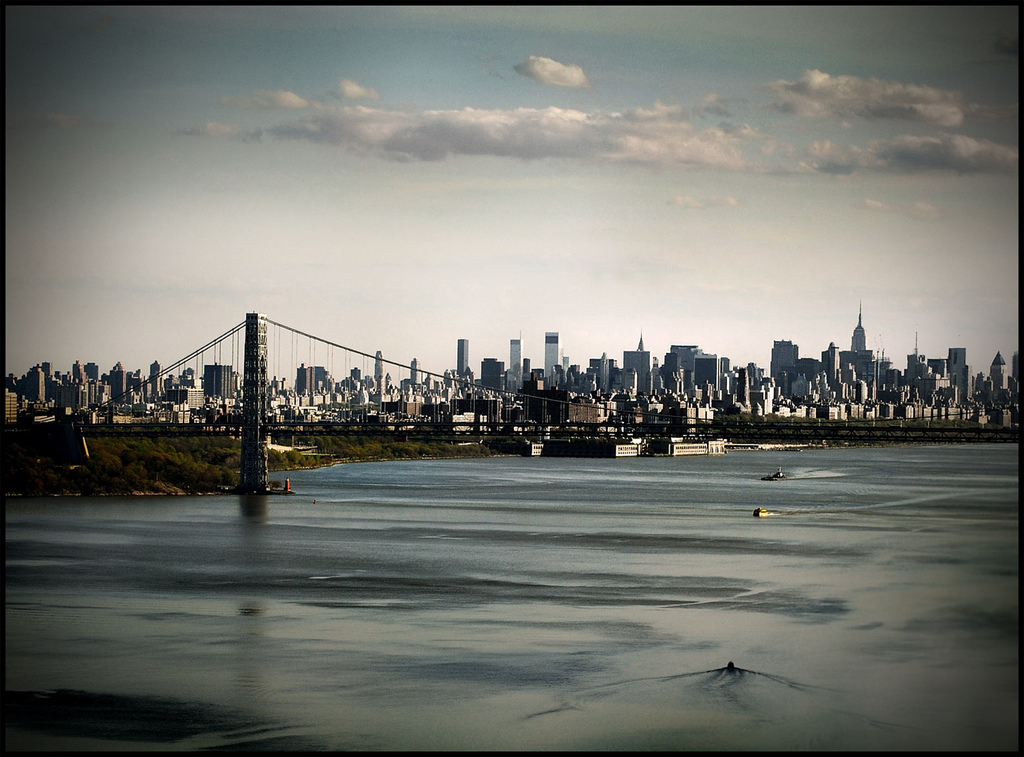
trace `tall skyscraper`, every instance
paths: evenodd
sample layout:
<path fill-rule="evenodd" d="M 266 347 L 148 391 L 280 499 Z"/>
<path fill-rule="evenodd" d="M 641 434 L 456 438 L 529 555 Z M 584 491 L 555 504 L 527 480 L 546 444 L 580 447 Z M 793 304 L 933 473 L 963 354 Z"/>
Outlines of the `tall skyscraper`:
<path fill-rule="evenodd" d="M 146 385 L 146 397 L 151 400 L 157 398 L 160 394 L 159 376 L 162 371 L 162 366 L 158 361 L 154 361 L 150 366 L 149 379 Z"/>
<path fill-rule="evenodd" d="M 470 371 L 469 364 L 469 339 L 459 339 L 457 343 L 457 373 L 460 377 L 466 374 Z"/>
<path fill-rule="evenodd" d="M 510 350 L 508 380 L 507 381 L 508 385 L 506 388 L 512 391 L 518 391 L 521 389 L 523 380 L 522 369 L 522 358 L 521 339 L 510 339 Z"/>
<path fill-rule="evenodd" d="M 559 336 L 558 332 L 545 332 L 545 352 L 544 369 L 545 385 L 549 388 L 554 388 L 555 366 L 560 364 L 559 355 Z"/>
<path fill-rule="evenodd" d="M 108 376 L 108 383 L 111 388 L 111 397 L 116 398 L 124 394 L 127 390 L 127 374 L 120 360 L 111 370 Z"/>
<path fill-rule="evenodd" d="M 775 340 L 773 346 L 771 354 L 770 373 L 772 378 L 776 378 L 781 374 L 788 371 L 792 371 L 796 364 L 799 358 L 799 346 L 788 340 Z"/>
<path fill-rule="evenodd" d="M 962 402 L 971 397 L 970 384 L 970 367 L 967 363 L 966 356 L 966 348 L 958 347 L 948 349 L 947 368 L 949 372 L 951 386 L 956 387 L 958 394 L 958 401 Z"/>
<path fill-rule="evenodd" d="M 650 393 L 652 389 L 650 352 L 644 349 L 642 333 L 636 351 L 623 351 L 623 371 L 635 371 L 637 379 L 636 392 Z"/>
<path fill-rule="evenodd" d="M 866 340 L 865 331 L 862 325 L 862 305 L 860 306 L 858 317 L 858 323 L 853 332 L 851 350 L 855 352 L 858 352 L 866 350 Z"/>
<path fill-rule="evenodd" d="M 232 376 L 232 366 L 216 364 L 204 365 L 203 382 L 203 392 L 205 397 L 226 399 L 234 396 Z"/>
<path fill-rule="evenodd" d="M 997 351 L 996 355 L 992 362 L 989 375 L 993 385 L 993 389 L 998 390 L 1006 389 L 1005 362 L 1001 356 L 1001 352 Z"/>
<path fill-rule="evenodd" d="M 375 355 L 374 377 L 375 383 L 375 392 L 382 395 L 384 390 L 384 369 L 383 364 L 382 353 L 379 349 Z"/>
<path fill-rule="evenodd" d="M 503 362 L 493 358 L 485 358 L 481 364 L 480 385 L 496 389 L 502 389 L 503 385 L 505 369 Z"/>
<path fill-rule="evenodd" d="M 298 396 L 308 396 L 314 394 L 315 378 L 314 367 L 302 363 L 297 369 L 296 378 L 294 386 L 294 390 Z"/>
<path fill-rule="evenodd" d="M 419 366 L 417 358 L 412 358 L 410 365 L 410 384 L 414 386 L 420 383 L 419 372 Z"/>

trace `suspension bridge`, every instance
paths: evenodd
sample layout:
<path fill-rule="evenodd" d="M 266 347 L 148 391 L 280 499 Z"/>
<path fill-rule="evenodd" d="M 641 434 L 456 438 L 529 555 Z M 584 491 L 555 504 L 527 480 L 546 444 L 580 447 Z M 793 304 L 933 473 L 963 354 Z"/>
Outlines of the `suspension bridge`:
<path fill-rule="evenodd" d="M 728 440 L 735 443 L 817 444 L 1019 442 L 1019 429 L 977 425 L 957 428 L 886 423 L 799 422 L 787 423 L 725 421 L 689 416 L 684 410 L 647 412 L 632 407 L 625 411 L 593 398 L 570 398 L 568 394 L 527 379 L 516 391 L 482 384 L 470 376 L 424 370 L 414 362 L 400 363 L 349 347 L 276 322 L 261 313 L 247 313 L 245 320 L 181 359 L 144 379 L 152 397 L 167 391 L 165 380 L 183 369 L 195 375 L 210 354 L 215 362 L 205 379 L 218 383 L 217 393 L 242 399 L 204 417 L 127 417 L 117 412 L 128 403 L 125 397 L 146 387 L 134 387 L 102 403 L 89 421 L 73 424 L 79 437 L 124 436 L 228 435 L 241 439 L 239 491 L 245 494 L 268 492 L 268 447 L 273 437 L 308 435 L 364 435 L 442 439 L 488 438 L 543 439 L 553 436 L 594 439 L 675 438 L 696 442 Z M 366 384 L 373 386 L 373 394 L 360 396 L 345 409 L 313 413 L 312 405 L 283 407 L 277 403 L 288 374 L 297 375 L 291 398 L 299 389 L 311 399 L 319 385 L 316 373 L 333 374 L 335 355 L 352 371 L 339 382 L 351 394 L 366 372 Z M 386 365 L 409 373 L 409 381 L 390 391 L 385 379 Z M 430 380 L 444 401 L 413 401 L 412 394 Z M 310 364 L 297 367 L 300 340 L 307 340 Z M 325 366 L 316 366 L 317 347 L 326 351 Z M 290 353 L 281 360 L 285 340 L 291 339 Z M 365 370 L 372 361 L 374 375 L 351 364 L 361 361 Z M 275 332 L 274 350 L 268 345 L 271 328 Z M 230 352 L 229 362 L 222 364 L 225 348 Z M 184 398 L 188 389 L 177 390 Z"/>

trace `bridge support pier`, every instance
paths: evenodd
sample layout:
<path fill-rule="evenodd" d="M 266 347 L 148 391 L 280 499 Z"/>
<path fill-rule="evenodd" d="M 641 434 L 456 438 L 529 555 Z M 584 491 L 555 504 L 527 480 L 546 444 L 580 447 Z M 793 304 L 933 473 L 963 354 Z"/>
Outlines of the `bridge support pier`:
<path fill-rule="evenodd" d="M 269 490 L 267 453 L 268 431 L 267 327 L 265 314 L 247 312 L 246 319 L 243 373 L 243 388 L 240 483 L 238 489 L 242 493 L 265 493 Z"/>

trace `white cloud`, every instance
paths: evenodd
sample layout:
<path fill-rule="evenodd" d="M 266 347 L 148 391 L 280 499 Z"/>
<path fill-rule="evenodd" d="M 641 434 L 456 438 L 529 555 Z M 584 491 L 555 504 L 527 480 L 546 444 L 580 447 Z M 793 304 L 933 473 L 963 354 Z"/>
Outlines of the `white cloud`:
<path fill-rule="evenodd" d="M 265 90 L 256 90 L 252 97 L 244 98 L 226 96 L 221 98 L 222 102 L 233 107 L 259 109 L 303 109 L 313 107 L 314 103 L 292 92 L 280 90 L 275 91 Z"/>
<path fill-rule="evenodd" d="M 546 57 L 532 56 L 523 62 L 514 66 L 514 70 L 521 75 L 535 80 L 543 84 L 565 87 L 590 89 L 591 85 L 582 68 L 578 65 L 561 63 Z"/>
<path fill-rule="evenodd" d="M 642 108 L 622 113 L 587 113 L 577 110 L 552 107 L 541 109 L 482 110 L 470 108 L 454 111 L 428 111 L 418 114 L 353 106 L 322 110 L 301 120 L 268 128 L 266 132 L 281 139 L 298 139 L 327 144 L 398 160 L 437 160 L 453 155 L 490 155 L 525 159 L 544 158 L 575 158 L 681 167 L 716 167 L 731 170 L 749 167 L 742 156 L 742 144 L 757 137 L 753 130 L 699 129 L 684 119 L 681 108 L 657 103 L 650 109 Z"/>
<path fill-rule="evenodd" d="M 863 207 L 876 212 L 901 214 L 919 220 L 934 220 L 941 217 L 940 211 L 932 204 L 921 201 L 910 203 L 887 203 L 867 198 L 863 202 Z"/>
<path fill-rule="evenodd" d="M 339 84 L 339 94 L 344 99 L 367 99 L 378 100 L 380 96 L 374 89 L 365 87 L 350 79 L 342 78 Z"/>
<path fill-rule="evenodd" d="M 960 92 L 919 85 L 909 85 L 872 78 L 866 79 L 845 75 L 833 76 L 818 70 L 807 70 L 797 82 L 777 81 L 767 87 L 777 99 L 774 105 L 778 110 L 812 118 L 829 117 L 874 119 L 897 119 L 926 122 L 946 128 L 959 127 L 965 119 L 965 109 Z"/>
<path fill-rule="evenodd" d="M 945 170 L 961 173 L 1015 173 L 1018 165 L 1018 148 L 956 134 L 927 137 L 907 135 L 870 142 L 866 146 L 842 145 L 828 141 L 812 143 L 799 157 L 750 125 L 722 125 L 701 129 L 686 118 L 683 107 L 655 102 L 653 106 L 612 113 L 551 107 L 543 108 L 434 110 L 417 113 L 360 106 L 330 106 L 285 92 L 259 91 L 245 101 L 247 107 L 298 109 L 304 104 L 309 115 L 260 129 L 246 129 L 214 122 L 182 132 L 188 134 L 258 140 L 264 135 L 329 145 L 392 160 L 439 160 L 456 155 L 481 155 L 521 159 L 562 158 L 601 162 L 630 163 L 678 169 L 712 169 L 758 173 L 786 171 L 839 174 L 870 170 L 901 172 Z"/>

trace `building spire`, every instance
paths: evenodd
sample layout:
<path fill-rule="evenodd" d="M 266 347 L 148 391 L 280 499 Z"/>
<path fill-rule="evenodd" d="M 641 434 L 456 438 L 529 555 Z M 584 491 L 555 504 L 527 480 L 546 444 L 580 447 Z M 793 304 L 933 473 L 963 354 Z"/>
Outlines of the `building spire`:
<path fill-rule="evenodd" d="M 640 333 L 640 337 L 638 346 L 637 350 L 641 352 L 644 351 L 643 339 L 642 330 Z"/>

